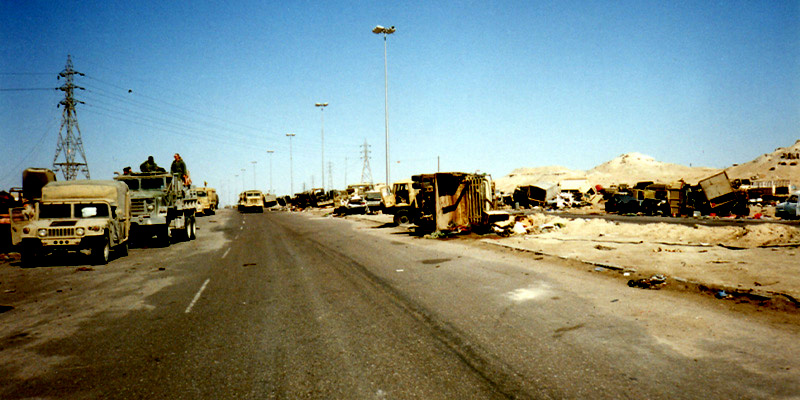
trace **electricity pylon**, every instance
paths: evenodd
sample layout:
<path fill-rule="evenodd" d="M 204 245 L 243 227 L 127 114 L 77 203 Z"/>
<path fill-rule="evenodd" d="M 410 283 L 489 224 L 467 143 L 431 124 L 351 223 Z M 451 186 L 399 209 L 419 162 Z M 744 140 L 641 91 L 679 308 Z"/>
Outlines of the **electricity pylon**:
<path fill-rule="evenodd" d="M 75 89 L 86 90 L 74 84 L 73 75 L 85 75 L 74 70 L 70 55 L 67 62 L 64 70 L 58 74 L 58 79 L 64 77 L 65 83 L 58 89 L 65 93 L 65 97 L 58 105 L 63 106 L 62 121 L 59 131 L 59 138 L 53 162 L 53 167 L 55 172 L 61 171 L 65 180 L 75 180 L 79 172 L 84 174 L 86 179 L 90 179 L 89 169 L 82 143 L 81 135 L 76 115 L 75 107 L 76 103 L 86 104 L 74 98 L 73 93 Z M 64 156 L 64 162 L 57 162 L 62 151 Z M 79 157 L 77 161 L 75 156 Z"/>

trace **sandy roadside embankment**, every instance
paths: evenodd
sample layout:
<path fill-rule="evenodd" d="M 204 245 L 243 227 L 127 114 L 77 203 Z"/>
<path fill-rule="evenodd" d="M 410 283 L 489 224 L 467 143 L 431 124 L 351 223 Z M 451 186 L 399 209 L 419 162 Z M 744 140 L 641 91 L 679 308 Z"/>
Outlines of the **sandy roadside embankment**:
<path fill-rule="evenodd" d="M 487 235 L 482 242 L 513 249 L 585 263 L 600 272 L 618 273 L 624 280 L 647 278 L 656 275 L 665 275 L 668 285 L 679 286 L 689 290 L 705 290 L 712 294 L 724 289 L 727 294 L 754 294 L 756 299 L 761 297 L 795 305 L 800 295 L 800 231 L 797 227 L 778 224 L 766 224 L 743 226 L 688 226 L 665 223 L 637 224 L 616 222 L 599 219 L 565 218 L 535 213 L 529 217 L 529 234 L 506 237 Z M 346 217 L 383 224 L 391 222 L 391 215 L 359 215 Z M 331 214 L 331 210 L 308 211 L 319 215 Z"/>

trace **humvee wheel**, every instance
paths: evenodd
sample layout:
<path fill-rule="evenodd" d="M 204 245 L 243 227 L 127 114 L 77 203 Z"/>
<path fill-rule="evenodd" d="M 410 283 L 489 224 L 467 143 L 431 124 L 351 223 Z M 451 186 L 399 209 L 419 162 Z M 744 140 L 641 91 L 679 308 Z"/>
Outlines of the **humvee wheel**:
<path fill-rule="evenodd" d="M 108 263 L 110 256 L 110 245 L 108 237 L 104 236 L 102 241 L 97 243 L 91 250 L 91 257 L 93 258 L 96 265 L 103 265 Z"/>
<path fill-rule="evenodd" d="M 40 261 L 41 256 L 36 249 L 29 246 L 23 246 L 20 253 L 21 257 L 21 263 L 23 267 L 37 267 Z"/>

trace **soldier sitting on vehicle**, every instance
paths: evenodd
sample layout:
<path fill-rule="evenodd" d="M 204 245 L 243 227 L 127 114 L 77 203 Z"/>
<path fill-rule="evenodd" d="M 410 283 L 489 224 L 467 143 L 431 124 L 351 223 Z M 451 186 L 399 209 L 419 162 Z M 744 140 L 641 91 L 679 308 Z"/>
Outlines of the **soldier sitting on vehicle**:
<path fill-rule="evenodd" d="M 165 172 L 167 171 L 163 168 L 158 166 L 155 162 L 153 156 L 149 156 L 147 160 L 140 165 L 140 168 L 141 172 Z"/>

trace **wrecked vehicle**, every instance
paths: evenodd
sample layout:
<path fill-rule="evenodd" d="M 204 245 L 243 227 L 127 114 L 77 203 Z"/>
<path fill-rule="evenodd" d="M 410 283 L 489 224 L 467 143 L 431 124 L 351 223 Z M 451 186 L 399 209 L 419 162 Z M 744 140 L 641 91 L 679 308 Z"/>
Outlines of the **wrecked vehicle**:
<path fill-rule="evenodd" d="M 395 221 L 407 217 L 411 223 L 424 230 L 437 231 L 469 230 L 476 228 L 486 228 L 495 221 L 509 218 L 508 213 L 497 211 L 494 194 L 494 185 L 489 175 L 453 172 L 416 175 L 411 178 L 411 190 L 406 191 L 410 197 L 408 206 L 402 206 L 396 201 L 401 192 L 396 189 L 394 206 L 386 206 L 386 213 L 395 213 Z M 398 212 L 402 212 L 401 218 L 397 218 Z"/>
<path fill-rule="evenodd" d="M 382 211 L 382 196 L 381 191 L 371 190 L 373 191 L 367 191 L 364 195 L 364 202 L 366 207 L 365 212 L 369 214 L 374 214 Z"/>
<path fill-rule="evenodd" d="M 689 203 L 687 209 L 693 209 L 704 215 L 728 215 L 732 214 L 739 215 L 749 215 L 748 199 L 745 191 L 735 191 L 725 171 L 724 171 L 699 181 L 698 185 L 689 188 L 687 199 Z"/>
<path fill-rule="evenodd" d="M 520 186 L 515 189 L 513 195 L 512 195 L 514 203 L 521 208 L 532 208 L 537 206 L 544 207 L 548 202 L 556 199 L 560 192 L 560 187 L 558 183 L 541 182 L 533 185 Z"/>
<path fill-rule="evenodd" d="M 790 195 L 786 202 L 779 203 L 775 208 L 775 216 L 784 219 L 800 219 L 800 208 L 798 203 L 800 203 L 800 191 L 796 191 Z"/>
<path fill-rule="evenodd" d="M 383 205 L 383 213 L 393 215 L 393 220 L 395 224 L 407 224 L 411 223 L 411 209 L 417 206 L 414 203 L 417 197 L 418 189 L 414 187 L 412 180 L 402 180 L 394 183 L 391 192 L 388 187 L 382 188 L 381 193 Z"/>
<path fill-rule="evenodd" d="M 19 243 L 23 264 L 30 265 L 38 263 L 40 257 L 48 253 L 62 251 L 76 251 L 88 249 L 95 264 L 107 264 L 112 248 L 121 255 L 127 255 L 129 234 L 131 221 L 131 201 L 128 186 L 121 182 L 98 180 L 82 180 L 80 181 L 50 182 L 42 188 L 42 200 L 35 206 L 33 218 L 23 225 L 13 227 L 20 230 Z M 12 225 L 17 224 L 12 219 Z"/>
<path fill-rule="evenodd" d="M 607 213 L 630 214 L 638 214 L 641 210 L 641 201 L 634 195 L 623 192 L 612 194 L 605 204 L 605 210 Z"/>

